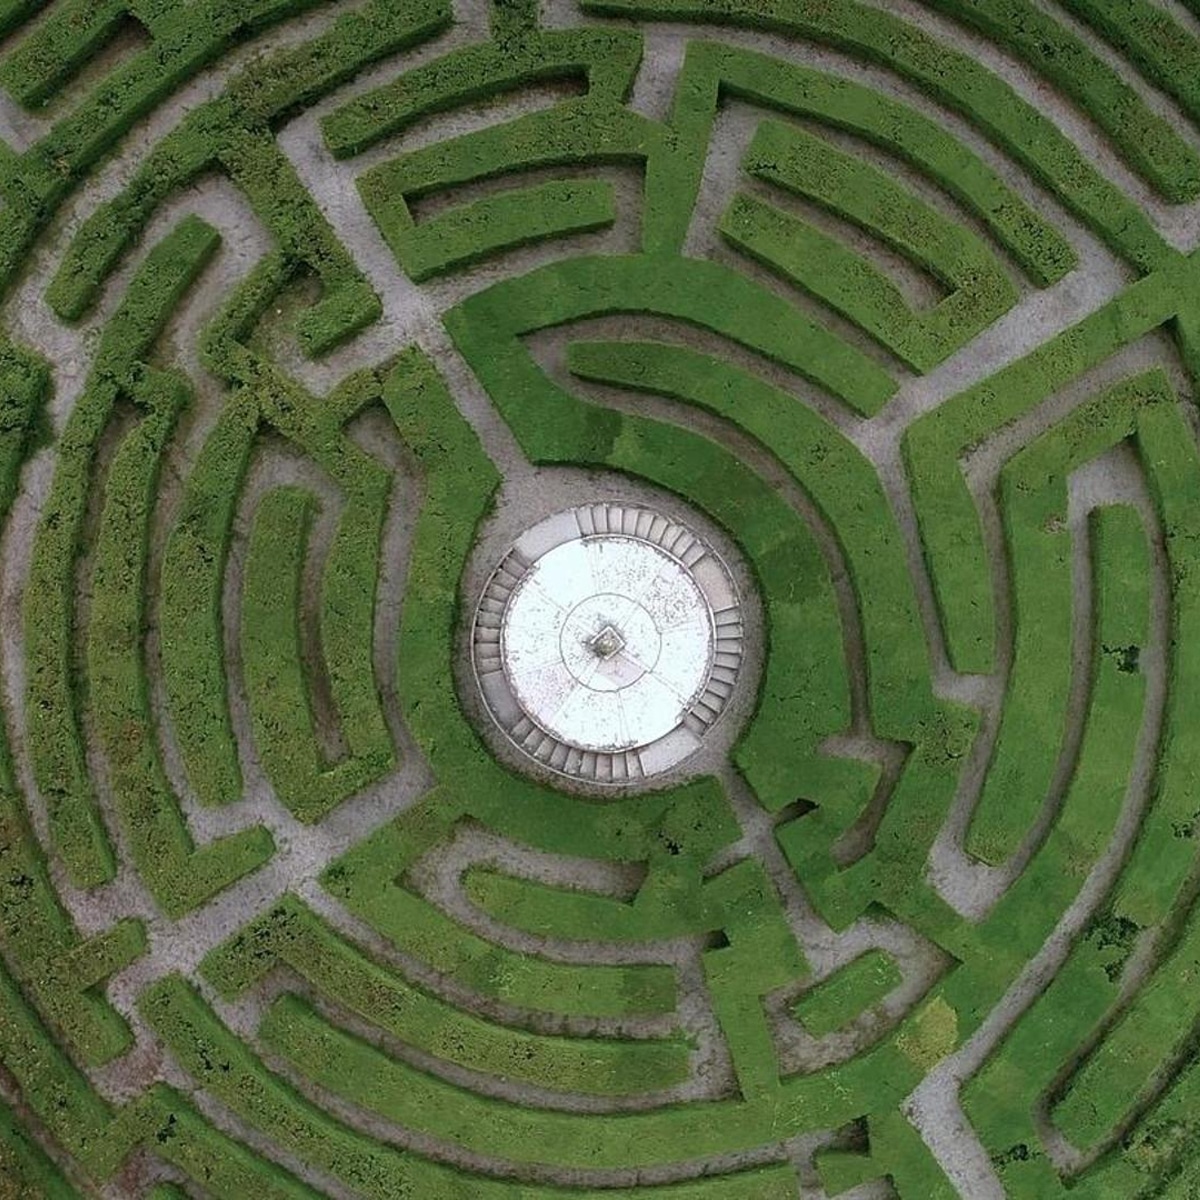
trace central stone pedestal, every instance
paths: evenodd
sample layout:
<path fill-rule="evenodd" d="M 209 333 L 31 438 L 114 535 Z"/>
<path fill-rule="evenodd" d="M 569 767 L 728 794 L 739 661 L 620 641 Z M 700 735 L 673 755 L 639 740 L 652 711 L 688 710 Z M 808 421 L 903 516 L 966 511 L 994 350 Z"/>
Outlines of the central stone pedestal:
<path fill-rule="evenodd" d="M 694 751 L 731 694 L 741 656 L 742 630 L 738 595 L 725 564 L 686 527 L 646 508 L 611 503 L 580 508 L 548 519 L 524 534 L 490 579 L 476 615 L 473 643 L 476 672 L 490 713 L 520 749 L 551 769 L 596 781 L 625 783 L 667 769 Z"/>

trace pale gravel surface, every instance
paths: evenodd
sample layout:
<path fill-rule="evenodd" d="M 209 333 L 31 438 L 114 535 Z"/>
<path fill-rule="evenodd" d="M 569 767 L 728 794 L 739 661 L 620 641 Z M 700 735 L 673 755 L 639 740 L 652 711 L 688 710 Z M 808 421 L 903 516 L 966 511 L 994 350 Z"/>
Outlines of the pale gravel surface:
<path fill-rule="evenodd" d="M 150 927 L 151 951 L 112 981 L 108 994 L 134 1024 L 138 1045 L 95 1077 L 103 1093 L 132 1096 L 152 1077 L 192 1087 L 139 1022 L 132 1001 L 147 983 L 177 969 L 191 974 L 204 953 L 292 888 L 351 937 L 449 1000 L 482 1014 L 552 1030 L 555 1022 L 514 1013 L 434 977 L 338 909 L 313 881 L 323 867 L 429 788 L 431 775 L 400 721 L 394 686 L 394 636 L 418 486 L 400 487 L 387 526 L 388 567 L 380 583 L 377 652 L 388 720 L 405 754 L 395 775 L 347 802 L 317 828 L 301 826 L 276 802 L 254 758 L 235 657 L 244 520 L 262 489 L 286 479 L 314 487 L 329 503 L 316 535 L 319 559 L 338 499 L 312 468 L 284 454 L 258 456 L 243 501 L 227 589 L 231 695 L 247 779 L 247 796 L 225 810 L 201 810 L 190 796 L 172 743 L 159 674 L 151 671 L 168 768 L 199 841 L 257 822 L 271 828 L 280 849 L 267 866 L 180 922 L 164 922 L 128 867 L 112 884 L 84 895 L 52 867 L 56 885 L 83 930 L 95 931 L 132 912 Z M 747 352 L 727 353 L 828 416 L 876 466 L 905 535 L 940 694 L 974 703 L 984 715 L 983 734 L 931 861 L 931 882 L 961 911 L 975 917 L 988 911 L 1030 852 L 1061 799 L 1058 787 L 1015 863 L 992 870 L 968 860 L 960 845 L 998 720 L 1012 650 L 1006 635 L 997 674 L 987 680 L 958 676 L 948 666 L 898 455 L 900 436 L 913 420 L 1095 310 L 1122 290 L 1131 276 L 1099 242 L 959 119 L 946 114 L 885 68 L 861 65 L 834 51 L 726 29 L 651 25 L 632 105 L 650 117 L 664 117 L 687 40 L 707 35 L 857 78 L 938 118 L 1069 236 L 1081 266 L 1055 287 L 1032 292 L 964 351 L 903 389 L 879 417 L 862 421 L 820 392 Z M 457 4 L 463 24 L 432 43 L 383 63 L 285 126 L 278 140 L 342 241 L 383 299 L 384 319 L 318 364 L 283 350 L 278 358 L 318 395 L 357 366 L 373 365 L 414 340 L 435 357 L 460 407 L 507 478 L 499 508 L 470 567 L 468 586 L 490 567 L 489 553 L 561 497 L 629 483 L 532 469 L 440 326 L 441 311 L 486 283 L 568 255 L 635 249 L 640 201 L 632 174 L 612 168 L 599 173 L 616 185 L 621 219 L 609 230 L 518 252 L 452 280 L 417 289 L 401 276 L 351 183 L 364 167 L 407 149 L 554 103 L 555 88 L 532 89 L 515 100 L 438 117 L 348 163 L 334 163 L 320 140 L 318 117 L 410 66 L 477 39 L 487 26 L 482 2 Z M 148 248 L 186 212 L 198 212 L 223 232 L 222 254 L 182 305 L 168 340 L 199 391 L 181 442 L 172 447 L 151 550 L 156 562 L 185 476 L 220 403 L 221 390 L 195 359 L 196 336 L 217 305 L 271 243 L 233 188 L 211 176 L 165 207 L 107 288 L 96 313 L 74 330 L 57 324 L 41 299 L 57 258 L 41 249 L 2 316 L 18 337 L 40 346 L 55 362 L 54 422 L 59 429 L 82 387 L 94 339 Z M 1144 806 L 1165 684 L 1166 569 L 1162 546 L 1154 541 L 1154 633 L 1142 656 L 1152 697 L 1119 833 L 1052 935 L 975 1036 L 934 1070 L 910 1099 L 909 1115 L 965 1198 L 1001 1197 L 998 1179 L 958 1108 L 958 1088 L 1045 986 L 1121 864 Z M 716 866 L 749 856 L 762 860 L 786 903 L 788 917 L 818 979 L 871 945 L 894 951 L 907 980 L 885 1016 L 896 1020 L 945 966 L 942 953 L 896 922 L 865 918 L 837 934 L 815 916 L 774 841 L 772 824 L 731 771 L 723 775 L 744 832 Z M 469 828 L 426 863 L 419 882 L 448 912 L 508 945 L 568 959 L 675 961 L 684 983 L 697 984 L 697 947 L 647 945 L 632 954 L 610 948 L 553 945 L 491 926 L 462 896 L 458 880 L 468 862 L 489 861 L 551 883 L 581 878 L 580 864 L 493 843 Z M 1170 244 L 1184 250 L 1200 245 L 1200 205 L 1165 206 L 1122 165 L 1088 120 L 985 40 L 905 0 L 880 0 L 879 7 L 919 22 L 993 70 L 1044 112 L 1148 214 Z M 1186 390 L 1173 348 L 1156 334 L 1128 348 L 984 447 L 967 465 L 996 570 L 1002 632 L 1011 634 L 998 523 L 991 497 L 997 471 L 1011 451 L 1113 380 L 1158 363 Z M 126 183 L 146 152 L 191 106 L 220 93 L 235 66 L 260 48 L 308 37 L 353 4 L 336 4 L 239 49 L 139 125 L 124 149 L 65 209 L 46 244 L 57 244 Z M 852 594 L 836 539 L 760 447 L 711 420 L 650 398 L 634 400 L 574 382 L 579 391 L 717 436 L 765 474 L 814 527 L 838 586 L 854 688 L 858 752 L 863 752 L 863 654 Z M 52 480 L 53 454 L 44 450 L 28 465 L 3 548 L 0 637 L 7 713 L 22 713 L 24 681 L 19 605 L 36 521 Z M 1113 500 L 1134 504 L 1154 530 L 1143 480 L 1126 456 L 1114 453 L 1070 480 L 1079 672 L 1091 601 L 1084 532 L 1088 511 Z M 731 105 L 718 122 L 687 249 L 732 262 L 712 227 L 731 194 L 753 117 L 749 106 Z M 691 1097 L 727 1089 L 731 1077 L 702 988 L 689 986 L 682 1018 L 700 1038 L 696 1072 L 683 1090 Z M 767 998 L 785 1062 L 798 1066 L 843 1059 L 880 1032 L 878 1024 L 817 1044 L 785 1015 L 783 993 Z M 804 1200 L 821 1197 L 810 1154 L 821 1139 L 801 1139 L 728 1160 L 729 1165 L 789 1157 L 796 1161 Z M 278 971 L 241 1001 L 217 1007 L 234 1028 L 248 1035 L 283 980 Z M 48 126 L 0 96 L 0 137 L 22 148 Z M 373 416 L 355 434 L 368 452 L 394 469 L 403 461 L 394 435 Z M 854 234 L 849 240 L 910 288 L 922 288 L 902 264 Z M 135 1182 L 172 1173 L 137 1162 L 103 1195 L 122 1200 Z M 216 1123 L 265 1150 L 261 1140 L 213 1101 L 197 1098 Z M 561 377 L 561 333 L 534 338 L 538 358 Z M 272 1150 L 272 1155 L 333 1196 L 350 1195 L 344 1187 Z M 593 325 L 607 335 L 653 330 L 647 321 L 611 317 Z M 565 0 L 543 4 L 547 24 L 578 24 L 578 10 Z M 10 722 L 22 784 L 36 798 L 18 723 Z M 403 1135 L 361 1113 L 348 1114 L 357 1126 L 388 1141 Z M 1067 723 L 1078 733 L 1086 691 L 1077 685 Z M 835 319 L 849 340 L 886 362 L 879 348 Z M 499 1094 L 536 1104 L 548 1098 L 509 1084 Z M 881 1182 L 848 1193 L 859 1200 L 892 1194 Z M 714 341 L 692 331 L 673 330 L 670 336 L 701 347 Z M 747 273 L 795 300 L 779 282 L 753 266 Z M 475 1159 L 443 1145 L 437 1155 L 466 1165 Z M 907 171 L 903 181 L 953 212 Z M 1200 24 L 1171 0 L 1170 11 L 1200 33 Z M 34 798 L 33 813 L 39 836 L 46 838 L 42 807 Z M 1175 105 L 1151 93 L 1151 105 L 1170 117 Z M 1151 962 L 1145 953 L 1130 971 L 1131 985 Z M 414 1147 L 434 1149 L 432 1139 L 403 1134 Z M 1058 1144 L 1055 1156 L 1069 1164 L 1071 1148 Z M 723 721 L 732 737 L 742 713 Z M 632 1182 L 618 1172 L 603 1182 Z"/>

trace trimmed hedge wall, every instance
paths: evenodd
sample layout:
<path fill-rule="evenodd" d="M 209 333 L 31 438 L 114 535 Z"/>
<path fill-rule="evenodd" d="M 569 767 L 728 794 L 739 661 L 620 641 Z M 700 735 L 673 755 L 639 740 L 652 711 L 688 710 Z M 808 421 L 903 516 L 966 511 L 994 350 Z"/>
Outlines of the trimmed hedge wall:
<path fill-rule="evenodd" d="M 362 1195 L 388 1200 L 398 1197 L 430 1197 L 434 1200 L 596 1200 L 622 1196 L 622 1189 L 556 1188 L 457 1172 L 353 1131 L 314 1107 L 287 1083 L 267 1071 L 259 1060 L 220 1023 L 201 997 L 178 976 L 170 976 L 146 991 L 141 1007 L 148 1020 L 198 1084 L 279 1145 L 333 1174 Z M 783 1200 L 794 1192 L 795 1178 L 790 1167 L 765 1168 L 651 1191 L 656 1200 Z M 297 1013 L 300 1000 L 283 998 L 278 1003 Z M 606 1119 L 592 1114 L 587 1123 Z M 541 1148 L 550 1148 L 539 1135 Z M 298 1023 L 289 1032 L 300 1033 Z"/>
<path fill-rule="evenodd" d="M 243 191 L 256 213 L 278 241 L 291 270 L 308 269 L 322 280 L 323 298 L 300 317 L 295 330 L 305 352 L 319 356 L 379 316 L 379 302 L 274 140 L 271 129 L 299 105 L 309 103 L 378 58 L 428 37 L 446 27 L 450 15 L 441 0 L 399 6 L 376 0 L 362 11 L 339 18 L 325 34 L 301 46 L 261 58 L 246 68 L 221 96 L 189 112 L 177 128 L 160 141 L 124 191 L 98 209 L 80 228 L 46 295 L 51 305 L 63 319 L 76 320 L 92 309 L 101 286 L 160 203 L 206 171 L 220 168 Z M 261 16 L 273 20 L 308 6 L 313 0 L 293 0 L 283 5 L 271 3 Z M 79 166 L 84 170 L 99 152 L 99 148 Z M 109 144 L 115 133 L 101 126 Z M 190 21 L 201 20 L 189 7 Z"/>
<path fill-rule="evenodd" d="M 960 114 L 1047 187 L 1117 254 L 1145 271 L 1167 266 L 1176 256 L 1136 204 L 1092 166 L 1083 153 L 1050 120 L 1017 95 L 1013 89 L 966 54 L 943 45 L 919 27 L 877 7 L 854 0 L 826 0 L 822 5 L 798 11 L 791 0 L 580 0 L 585 13 L 645 20 L 691 21 L 742 26 L 824 44 L 882 66 L 906 78 L 939 103 Z M 1190 162 L 1181 177 L 1190 189 Z"/>
<path fill-rule="evenodd" d="M 1189 268 L 1181 264 L 1141 280 L 1062 334 L 912 423 L 904 434 L 902 447 L 920 527 L 926 562 L 931 575 L 952 665 L 962 673 L 985 674 L 993 667 L 995 616 L 989 569 L 976 507 L 957 463 L 991 434 L 1030 410 L 1071 381 L 1171 318 L 1179 306 L 1177 287 L 1186 287 Z"/>
<path fill-rule="evenodd" d="M 1174 399 L 1164 373 L 1154 370 L 1111 389 L 1077 421 L 1068 422 L 1016 454 L 1001 473 L 1000 492 L 1010 568 L 1014 629 L 1013 661 L 1009 673 L 1001 722 L 986 778 L 966 838 L 967 849 L 989 863 L 1001 863 L 1015 853 L 1052 792 L 1056 776 L 1061 773 L 1060 756 L 1068 750 L 1066 725 L 1072 688 L 1080 687 L 1072 672 L 1073 623 L 1071 537 L 1068 527 L 1068 477 L 1076 469 L 1132 435 L 1140 407 Z M 1107 645 L 1143 645 L 1144 636 L 1124 642 L 1106 641 Z"/>
<path fill-rule="evenodd" d="M 241 628 L 253 644 L 247 686 L 263 763 L 283 803 L 312 820 L 395 767 L 396 752 L 382 709 L 373 656 L 375 597 L 383 525 L 391 489 L 391 473 L 352 443 L 343 430 L 347 422 L 380 399 L 381 381 L 373 371 L 351 376 L 327 397 L 314 397 L 242 341 L 288 279 L 287 264 L 278 252 L 258 265 L 207 331 L 205 351 L 209 366 L 234 386 L 234 393 L 198 457 L 166 549 L 163 566 L 162 645 L 164 672 L 177 736 L 190 781 L 204 804 L 228 804 L 241 793 L 241 772 L 229 712 L 222 597 L 234 515 L 259 433 L 275 430 L 327 472 L 345 495 L 345 504 L 322 571 L 320 614 L 321 658 L 349 754 L 336 764 L 326 764 L 315 741 L 308 690 L 295 649 L 299 616 L 284 613 L 268 559 L 283 551 L 268 538 L 257 553 L 251 546 L 246 576 L 261 585 L 240 599 L 251 604 Z M 282 670 L 291 677 L 286 694 L 269 684 Z"/>
<path fill-rule="evenodd" d="M 75 629 L 75 577 L 90 487 L 100 440 L 123 390 L 130 384 L 137 362 L 147 354 L 169 315 L 217 247 L 216 233 L 195 217 L 187 218 L 153 249 L 127 290 L 123 303 L 103 331 L 92 374 L 61 435 L 54 484 L 39 524 L 26 590 L 25 622 L 29 747 L 38 788 L 46 804 L 55 846 L 77 886 L 95 885 L 111 878 L 116 868 L 111 846 L 97 807 L 83 749 L 71 647 Z"/>
<path fill-rule="evenodd" d="M 155 359 L 173 313 L 216 248 L 216 232 L 188 217 L 151 251 L 99 335 L 90 376 L 60 435 L 23 604 L 28 756 L 50 823 L 44 851 L 0 736 L 0 1060 L 39 1132 L 78 1165 L 81 1186 L 108 1187 L 135 1150 L 173 1169 L 150 1194 L 313 1199 L 320 1184 L 393 1200 L 784 1199 L 801 1182 L 791 1162 L 732 1171 L 728 1156 L 855 1124 L 854 1144 L 814 1155 L 825 1192 L 877 1187 L 912 1200 L 950 1200 L 956 1191 L 900 1107 L 937 1065 L 969 1042 L 1051 944 L 1060 957 L 961 1092 L 966 1115 L 1012 1200 L 1181 1194 L 1196 1184 L 1195 913 L 1200 451 L 1164 371 L 1142 372 L 1073 407 L 1007 461 L 995 489 L 1006 554 L 994 564 L 963 463 L 1116 352 L 1167 326 L 1187 370 L 1200 364 L 1195 268 L 1050 120 L 984 67 L 880 6 L 848 0 L 581 0 L 588 14 L 730 24 L 803 39 L 896 75 L 982 132 L 996 152 L 968 150 L 956 129 L 863 84 L 696 37 L 675 77 L 673 111 L 656 121 L 631 106 L 644 34 L 625 26 L 541 30 L 537 0 L 496 0 L 487 42 L 432 52 L 322 119 L 328 150 L 349 158 L 440 113 L 544 86 L 560 98 L 541 111 L 395 156 L 359 176 L 360 193 L 401 266 L 415 282 L 473 267 L 509 249 L 605 228 L 617 218 L 613 168 L 643 179 L 641 254 L 578 258 L 467 295 L 446 318 L 455 346 L 532 462 L 622 472 L 686 497 L 736 538 L 761 590 L 768 640 L 761 694 L 728 776 L 600 803 L 533 784 L 496 763 L 461 709 L 452 676 L 464 564 L 501 479 L 431 362 L 415 348 L 318 396 L 267 355 L 284 297 L 318 294 L 292 327 L 303 353 L 320 356 L 380 316 L 380 301 L 278 145 L 276 129 L 371 64 L 452 29 L 448 0 L 371 0 L 322 24 L 313 40 L 253 59 L 214 100 L 195 106 L 76 232 L 47 297 L 64 320 L 85 316 L 160 206 L 215 171 L 229 178 L 276 241 L 204 333 L 202 362 L 228 389 L 186 482 L 157 579 L 149 574 L 157 492 L 191 390 Z M 261 445 L 277 437 L 327 476 L 341 501 L 320 577 L 314 655 L 303 645 L 300 588 L 316 499 L 302 487 L 268 491 L 251 523 L 240 627 L 252 741 L 281 804 L 312 823 L 396 767 L 374 657 L 378 571 L 393 472 L 356 446 L 347 423 L 382 404 L 424 484 L 401 611 L 396 682 L 402 717 L 435 781 L 425 796 L 363 798 L 380 825 L 320 877 L 348 924 L 283 894 L 204 958 L 204 994 L 178 975 L 157 978 L 139 997 L 147 1032 L 237 1128 L 314 1172 L 312 1186 L 223 1133 L 169 1086 L 119 1102 L 133 1038 L 106 985 L 148 950 L 143 920 L 108 917 L 132 896 L 178 919 L 266 863 L 274 844 L 259 826 L 196 846 L 161 759 L 145 647 L 157 620 L 171 734 L 200 804 L 236 803 L 243 788 L 225 673 L 224 582 L 239 501 Z M 225 50 L 316 0 L 59 0 L 0 67 L 0 81 L 30 106 L 53 100 L 119 28 L 143 27 L 150 47 L 134 50 L 26 151 L 0 146 L 0 278 L 10 288 L 65 199 L 143 115 Z M 904 386 L 959 351 L 1034 288 L 1057 284 L 1080 264 L 1050 201 L 1063 203 L 1139 281 L 1074 327 L 910 424 L 902 441 L 920 545 L 855 441 L 882 435 L 931 392 Z M 1033 0 L 937 0 L 1079 102 L 1127 165 L 1171 202 L 1200 194 L 1200 155 L 1070 26 Z M 428 856 L 477 828 L 528 853 L 645 868 L 629 898 L 544 884 L 507 861 L 470 866 L 459 882 L 482 923 L 463 921 L 420 893 Z M 1195 117 L 1197 42 L 1175 16 L 1142 0 L 1063 2 Z M 718 114 L 730 102 L 765 109 L 741 168 L 753 181 L 715 221 L 727 244 L 780 276 L 769 289 L 689 249 Z M 893 1025 L 877 1016 L 914 969 L 906 956 L 870 950 L 814 983 L 802 939 L 820 922 L 897 922 L 942 953 L 945 968 Z M 671 939 L 692 945 L 737 1090 L 699 1105 L 670 1100 L 693 1066 Z M 0 516 L 39 435 L 48 364 L 0 341 Z M 1086 564 L 1067 525 L 1068 476 L 1115 452 L 1147 481 L 1155 515 L 1118 501 L 1089 513 Z M 874 260 L 792 214 L 783 191 L 904 257 L 949 294 L 918 312 Z M 322 1093 L 481 1159 L 475 1174 L 368 1135 L 318 1110 Z M 74 1192 L 0 1104 L 0 1180 L 52 1196 Z M 54 892 L 56 880 L 87 890 L 116 880 L 115 839 L 146 891 L 96 893 L 104 927 L 84 935 Z M 818 1071 L 792 1067 L 782 1006 L 832 1055 L 862 1026 L 873 1040 Z M 954 697 L 982 685 L 946 676 L 940 641 L 957 675 L 1005 672 L 995 731 Z M 946 901 L 938 871 L 961 852 L 982 861 L 969 919 Z M 588 1171 L 692 1169 L 725 1172 L 654 1188 L 599 1186 Z M 877 342 L 866 355 L 785 299 L 789 283 Z M 329 763 L 314 724 L 314 671 L 348 752 Z M 574 322 L 653 320 L 656 340 L 609 341 Z M 265 1016 L 244 1042 L 207 998 L 256 1007 L 261 984 Z M 480 183 L 483 197 L 426 219 L 422 202 Z M 1123 862 L 1105 860 L 1115 835 L 1140 814 L 1140 833 Z M 38 14 L 25 0 L 0 0 L 0 33 Z M 1044 1153 L 1048 1126 L 1082 1157 L 1064 1169 Z M 568 344 L 550 372 L 534 356 L 548 329 Z M 539 1088 L 530 1104 L 507 1101 L 487 1077 Z M 1004 156 L 1033 177 L 1029 201 L 1005 182 Z M 476 931 L 500 927 L 574 945 L 528 944 Z M 755 362 L 801 377 L 789 391 L 765 382 Z M 1083 896 L 1096 912 L 1077 932 L 1062 917 Z M 997 628 L 998 588 L 1009 588 L 1014 634 Z M 757 855 L 773 835 L 796 878 Z M 1159 731 L 1153 658 L 1170 684 Z M 934 604 L 913 584 L 923 553 Z M 388 959 L 421 966 L 419 987 Z M 542 1184 L 555 1168 L 580 1185 Z M 235 899 L 267 904 L 253 883 Z"/>
<path fill-rule="evenodd" d="M 145 592 L 150 513 L 156 489 L 163 446 L 188 395 L 179 379 L 150 372 L 133 382 L 132 390 L 149 414 L 126 435 L 113 458 L 105 480 L 103 508 L 96 538 L 88 628 L 88 695 L 98 742 L 105 755 L 113 798 L 137 872 L 168 916 L 177 917 L 204 904 L 216 893 L 262 866 L 274 853 L 273 837 L 259 825 L 196 848 L 159 758 L 144 663 Z"/>
<path fill-rule="evenodd" d="M 370 652 L 373 623 L 374 554 L 378 548 L 378 527 L 356 555 L 361 570 L 348 572 L 345 582 L 338 578 L 339 561 L 347 557 L 335 544 L 325 568 L 327 580 L 333 572 L 334 588 L 346 593 L 346 582 L 365 593 L 365 605 L 355 603 L 355 595 L 346 595 L 347 605 L 328 604 L 322 628 L 336 633 L 324 646 L 326 657 L 338 650 L 337 642 L 351 636 L 366 651 L 365 662 L 351 660 L 363 673 L 339 671 L 334 693 L 361 692 L 342 725 L 351 744 L 351 756 L 332 766 L 324 762 L 317 745 L 300 626 L 300 589 L 306 543 L 315 505 L 310 493 L 294 488 L 280 488 L 266 494 L 257 511 L 247 557 L 240 624 L 243 669 L 258 753 L 279 797 L 300 821 L 317 822 L 341 801 L 391 769 L 395 762 L 390 737 L 380 715 Z M 364 714 L 380 726 L 373 730 L 354 718 Z M 343 532 L 353 514 L 343 517 Z"/>
<path fill-rule="evenodd" d="M 1175 98 L 1194 121 L 1200 121 L 1200 40 L 1190 33 L 1168 12 L 1146 0 L 1120 0 L 1119 4 L 1105 0 L 1063 0 L 1064 7 L 1087 22 L 1140 68 L 1146 78 Z"/>
<path fill-rule="evenodd" d="M 369 958 L 296 898 L 289 897 L 207 956 L 201 970 L 226 998 L 237 996 L 277 963 L 285 963 L 321 995 L 331 999 L 400 1042 L 470 1070 L 524 1081 L 552 1091 L 618 1096 L 663 1090 L 687 1079 L 689 1047 L 681 1037 L 634 1040 L 597 1037 L 550 1036 L 507 1027 L 466 1014 Z"/>
<path fill-rule="evenodd" d="M 160 575 L 160 650 L 162 671 L 176 737 L 192 789 L 202 804 L 227 804 L 237 799 L 241 791 L 241 773 L 228 706 L 221 610 L 224 578 L 237 501 L 246 473 L 260 417 L 258 404 L 249 390 L 238 390 L 228 399 L 185 484 L 179 515 L 166 543 Z"/>
<path fill-rule="evenodd" d="M 721 220 L 720 230 L 728 241 L 854 321 L 915 370 L 927 372 L 1007 312 L 1017 298 L 1017 292 L 986 245 L 965 228 L 948 219 L 880 171 L 843 152 L 822 139 L 776 122 L 765 122 L 758 128 L 742 165 L 749 174 L 807 198 L 874 234 L 880 241 L 900 251 L 951 292 L 926 312 L 914 313 L 894 284 L 867 260 L 803 220 L 743 192 L 737 195 Z"/>

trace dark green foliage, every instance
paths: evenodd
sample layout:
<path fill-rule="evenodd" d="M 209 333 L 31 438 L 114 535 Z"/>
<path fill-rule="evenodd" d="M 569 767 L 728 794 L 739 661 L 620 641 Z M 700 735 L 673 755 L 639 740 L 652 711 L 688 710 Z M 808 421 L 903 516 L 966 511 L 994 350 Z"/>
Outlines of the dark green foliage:
<path fill-rule="evenodd" d="M 33 1140 L 6 1106 L 0 1104 L 0 1180 L 6 1200 L 78 1200 L 78 1194 L 40 1146 Z"/>
<path fill-rule="evenodd" d="M 469 1069 L 522 1080 L 553 1091 L 607 1095 L 635 1094 L 668 1088 L 687 1078 L 688 1046 L 680 1037 L 640 1041 L 545 1036 L 508 1028 L 464 1014 L 367 957 L 299 901 L 289 898 L 205 959 L 204 973 L 227 997 L 238 994 L 279 961 L 285 962 L 321 992 L 402 1042 Z"/>
<path fill-rule="evenodd" d="M 978 1161 L 1012 1200 L 1151 1200 L 1200 1188 L 1196 867 L 1200 778 L 1200 454 L 1180 381 L 1200 367 L 1194 218 L 1121 191 L 1131 172 L 1170 203 L 1200 191 L 1200 161 L 1178 114 L 1198 118 L 1197 41 L 1180 10 L 1145 0 L 932 0 L 935 10 L 842 0 L 580 0 L 583 24 L 552 28 L 536 0 L 376 0 L 337 6 L 313 0 L 0 0 L 0 82 L 21 105 L 0 148 L 0 279 L 22 330 L 54 329 L 21 276 L 55 272 L 44 301 L 67 322 L 49 362 L 0 338 L 0 515 L 17 499 L 4 597 L 19 596 L 23 632 L 5 626 L 5 708 L 0 770 L 0 1195 L 65 1197 L 154 1180 L 152 1200 L 311 1200 L 328 1189 L 389 1200 L 791 1200 L 798 1186 L 952 1200 L 958 1191 L 915 1126 L 910 1098 L 949 1055 Z M 711 517 L 738 545 L 762 606 L 764 669 L 727 771 L 635 794 L 562 793 L 500 765 L 472 723 L 456 684 L 467 563 L 482 521 L 513 516 L 498 465 L 642 479 Z M 255 263 L 236 229 L 215 296 L 217 233 L 186 211 L 215 174 L 240 194 L 271 246 Z M 943 35 L 952 20 L 1040 78 L 1019 91 Z M 1055 88 L 1125 164 L 1078 144 L 1044 95 Z M 199 72 L 283 20 L 310 26 L 209 75 Z M 246 811 L 240 756 L 262 768 L 282 809 Z M 95 199 L 67 202 L 117 148 L 138 150 Z M 385 286 L 367 213 L 406 277 Z M 291 120 L 329 96 L 316 115 L 324 147 Z M 192 80 L 178 115 L 141 122 Z M 345 194 L 306 186 L 315 163 Z M 1045 320 L 1065 330 L 1025 353 Z M 386 413 L 395 449 L 374 457 Z"/>
<path fill-rule="evenodd" d="M 226 698 L 227 687 L 221 616 L 222 589 L 235 509 L 259 422 L 258 407 L 250 393 L 240 390 L 229 399 L 219 422 L 200 453 L 188 479 L 177 521 L 167 542 L 162 569 L 160 606 L 162 667 L 177 738 L 192 787 L 202 804 L 232 803 L 240 793 L 241 775 Z"/>
<path fill-rule="evenodd" d="M 1030 0 L 932 0 L 933 6 L 977 28 L 1027 62 L 1073 99 L 1102 127 L 1122 156 L 1169 201 L 1179 203 L 1200 196 L 1200 159 L 1165 119 L 1153 112 L 1107 63 L 1091 52 L 1085 44 Z"/>
<path fill-rule="evenodd" d="M 839 1029 L 853 1019 L 870 1010 L 904 979 L 893 958 L 882 950 L 869 950 L 802 995 L 792 1007 L 793 1014 L 815 1036 L 819 1037 Z"/>
<path fill-rule="evenodd" d="M 163 446 L 186 394 L 176 378 L 148 374 L 135 381 L 135 395 L 149 413 L 123 440 L 109 466 L 96 541 L 88 632 L 88 686 L 97 737 L 108 759 L 110 788 L 139 874 L 163 909 L 171 916 L 181 916 L 264 863 L 274 852 L 274 841 L 266 829 L 255 826 L 196 849 L 158 756 L 147 682 L 142 665 L 146 571 L 150 514 Z"/>
<path fill-rule="evenodd" d="M 324 650 L 338 663 L 337 643 L 356 633 L 366 660 L 356 662 L 335 691 L 354 700 L 346 708 L 348 738 L 358 752 L 333 767 L 322 762 L 315 738 L 306 666 L 303 660 L 300 604 L 301 574 L 314 503 L 306 491 L 280 488 L 265 496 L 257 513 L 247 559 L 241 618 L 242 660 L 258 752 L 281 800 L 303 821 L 318 821 L 335 805 L 387 771 L 394 763 L 390 737 L 379 718 L 371 658 L 373 562 L 378 551 L 378 521 L 371 537 L 351 550 L 353 561 L 338 544 L 331 548 L 325 569 L 335 596 Z M 344 585 L 339 576 L 339 560 L 344 561 L 341 571 L 352 592 L 345 607 L 336 604 L 336 591 Z M 355 592 L 365 597 L 365 604 L 355 604 Z M 353 513 L 343 518 L 343 533 Z M 374 731 L 364 720 L 379 725 Z"/>

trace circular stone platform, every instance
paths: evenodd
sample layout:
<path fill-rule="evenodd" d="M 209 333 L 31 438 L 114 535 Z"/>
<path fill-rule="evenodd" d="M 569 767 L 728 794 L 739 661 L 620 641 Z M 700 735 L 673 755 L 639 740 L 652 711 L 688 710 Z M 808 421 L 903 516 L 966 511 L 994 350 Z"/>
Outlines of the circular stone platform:
<path fill-rule="evenodd" d="M 729 571 L 719 556 L 687 526 L 648 507 L 622 502 L 605 502 L 561 512 L 535 525 L 519 538 L 490 577 L 478 604 L 472 634 L 472 653 L 476 676 L 488 711 L 513 744 L 542 767 L 589 782 L 626 786 L 670 769 L 697 750 L 732 694 L 742 660 L 743 627 L 739 594 Z"/>

